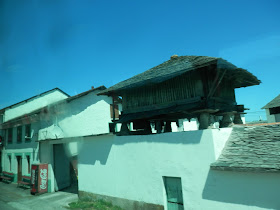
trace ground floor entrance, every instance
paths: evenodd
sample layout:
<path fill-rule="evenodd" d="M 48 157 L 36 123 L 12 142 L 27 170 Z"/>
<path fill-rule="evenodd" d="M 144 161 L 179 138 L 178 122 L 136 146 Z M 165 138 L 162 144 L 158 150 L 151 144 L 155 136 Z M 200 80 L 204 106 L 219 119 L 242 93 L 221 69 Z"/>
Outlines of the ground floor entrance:
<path fill-rule="evenodd" d="M 70 163 L 69 159 L 66 154 L 64 149 L 63 144 L 54 144 L 53 147 L 54 162 L 54 166 L 55 186 L 55 191 L 58 191 L 63 189 L 69 187 L 71 183 L 70 170 Z"/>
<path fill-rule="evenodd" d="M 20 181 L 22 181 L 22 157 L 20 156 L 16 156 L 17 164 L 17 179 L 18 183 Z"/>

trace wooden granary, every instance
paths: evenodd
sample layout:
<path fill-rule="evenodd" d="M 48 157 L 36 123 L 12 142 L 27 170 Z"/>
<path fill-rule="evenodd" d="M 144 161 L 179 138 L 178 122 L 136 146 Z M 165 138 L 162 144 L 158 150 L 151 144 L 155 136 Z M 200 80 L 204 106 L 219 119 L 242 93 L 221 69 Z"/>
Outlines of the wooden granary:
<path fill-rule="evenodd" d="M 165 62 L 140 74 L 119 83 L 101 92 L 101 94 L 105 94 L 116 98 L 121 96 L 123 110 L 118 122 L 123 124 L 122 128 L 123 132 L 127 131 L 127 123 L 134 122 L 135 128 L 144 130 L 149 133 L 150 127 L 150 122 L 155 123 L 157 131 L 161 133 L 162 125 L 165 125 L 165 131 L 171 131 L 170 123 L 185 118 L 198 118 L 200 129 L 205 129 L 211 127 L 211 124 L 217 119 L 216 115 L 223 117 L 220 123 L 220 127 L 226 127 L 232 124 L 232 115 L 234 123 L 241 123 L 240 114 L 244 112 L 244 105 L 237 105 L 235 97 L 235 88 L 245 87 L 255 85 L 259 85 L 260 81 L 252 74 L 245 69 L 239 68 L 227 61 L 221 58 L 202 56 L 177 56 L 175 55 Z"/>

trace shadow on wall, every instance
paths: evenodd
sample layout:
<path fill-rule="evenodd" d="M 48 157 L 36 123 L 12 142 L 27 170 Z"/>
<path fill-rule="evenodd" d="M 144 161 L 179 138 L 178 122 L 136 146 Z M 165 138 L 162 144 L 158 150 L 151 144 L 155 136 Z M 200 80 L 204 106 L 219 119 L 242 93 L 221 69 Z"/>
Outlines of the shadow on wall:
<path fill-rule="evenodd" d="M 199 144 L 201 140 L 202 135 L 208 135 L 212 138 L 211 128 L 207 130 L 199 130 L 191 131 L 175 132 L 156 134 L 144 135 L 140 135 L 120 136 L 116 136 L 114 143 L 116 145 L 120 145 L 132 143 L 138 143 L 145 142 L 149 143 L 149 142 L 153 143 L 157 143 L 178 144 Z"/>
<path fill-rule="evenodd" d="M 150 135 L 136 135 L 126 136 L 104 135 L 100 136 L 88 137 L 84 142 L 79 153 L 80 158 L 79 159 L 79 163 L 86 164 L 95 165 L 98 160 L 102 165 L 105 165 L 110 154 L 112 146 L 124 146 L 128 144 L 153 143 L 158 143 L 159 149 L 161 144 L 188 144 L 192 145 L 195 144 L 199 144 L 203 135 L 209 136 L 209 140 L 211 143 L 212 134 L 212 130 L 199 130 L 197 131 L 193 131 L 170 133 L 166 133 Z M 93 149 L 89 148 L 95 148 Z"/>
<path fill-rule="evenodd" d="M 78 156 L 78 160 L 80 164 L 85 164 L 94 165 L 98 162 L 100 162 L 101 165 L 106 165 L 113 143 L 114 136 L 109 136 L 109 138 L 105 138 L 100 136 L 96 137 L 93 137 L 94 145 L 89 143 L 91 143 L 91 140 L 85 140 L 82 146 Z M 99 149 L 91 150 L 90 148 L 94 147 Z M 82 159 L 82 163 L 81 161 Z"/>
<path fill-rule="evenodd" d="M 202 196 L 204 199 L 222 202 L 251 206 L 255 206 L 263 208 L 274 209 L 280 209 L 280 201 L 279 197 L 280 191 L 280 174 L 274 173 L 254 173 L 242 172 L 224 171 L 220 171 L 210 170 L 205 184 Z"/>

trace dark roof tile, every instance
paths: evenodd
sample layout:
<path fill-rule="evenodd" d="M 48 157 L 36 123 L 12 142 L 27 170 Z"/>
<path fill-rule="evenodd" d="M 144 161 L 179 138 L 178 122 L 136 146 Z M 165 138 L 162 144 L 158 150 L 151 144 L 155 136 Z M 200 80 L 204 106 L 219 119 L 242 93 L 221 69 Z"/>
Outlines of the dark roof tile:
<path fill-rule="evenodd" d="M 231 77 L 238 78 L 235 82 L 235 88 L 244 87 L 253 85 L 257 85 L 261 82 L 252 74 L 244 69 L 238 68 L 234 65 L 227 61 L 221 58 L 212 57 L 204 56 L 178 56 L 171 59 L 163 63 L 144 72 L 132 77 L 113 86 L 101 92 L 100 94 L 109 94 L 112 92 L 116 92 L 127 89 L 131 88 L 135 88 L 143 86 L 152 84 L 156 84 L 180 75 L 188 71 L 195 70 L 213 64 L 217 64 L 219 69 L 224 69 L 231 70 L 226 73 Z M 232 69 L 235 72 L 231 72 Z"/>
<path fill-rule="evenodd" d="M 225 146 L 224 150 L 216 162 L 211 164 L 211 169 L 222 170 L 237 171 L 241 171 L 274 172 L 280 172 L 280 124 L 267 124 L 269 125 L 251 126 L 234 126 L 232 132 L 228 141 Z"/>

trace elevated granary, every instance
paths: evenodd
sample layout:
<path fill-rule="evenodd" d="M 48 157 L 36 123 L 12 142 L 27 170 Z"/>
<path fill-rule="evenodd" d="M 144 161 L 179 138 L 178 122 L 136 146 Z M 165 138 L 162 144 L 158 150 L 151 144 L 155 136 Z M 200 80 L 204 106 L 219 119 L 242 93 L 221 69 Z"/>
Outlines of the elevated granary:
<path fill-rule="evenodd" d="M 223 120 L 219 123 L 221 127 L 226 127 L 232 124 L 231 117 L 235 116 L 234 121 L 241 124 L 240 113 L 244 113 L 244 106 L 236 104 L 234 88 L 237 88 L 255 85 L 259 85 L 260 81 L 252 74 L 246 70 L 237 67 L 224 59 L 205 56 L 175 56 L 169 60 L 153 68 L 115 85 L 99 93 L 115 97 L 122 96 L 123 110 L 119 122 L 126 124 L 130 122 L 134 124 L 136 129 L 143 129 L 149 132 L 149 126 L 151 122 L 154 123 L 159 133 L 163 125 L 165 125 L 165 131 L 170 131 L 169 126 L 170 122 L 175 122 L 179 119 L 188 118 L 198 118 L 200 122 L 200 128 L 203 129 L 210 127 L 213 122 L 219 118 L 214 116 L 223 116 Z"/>

